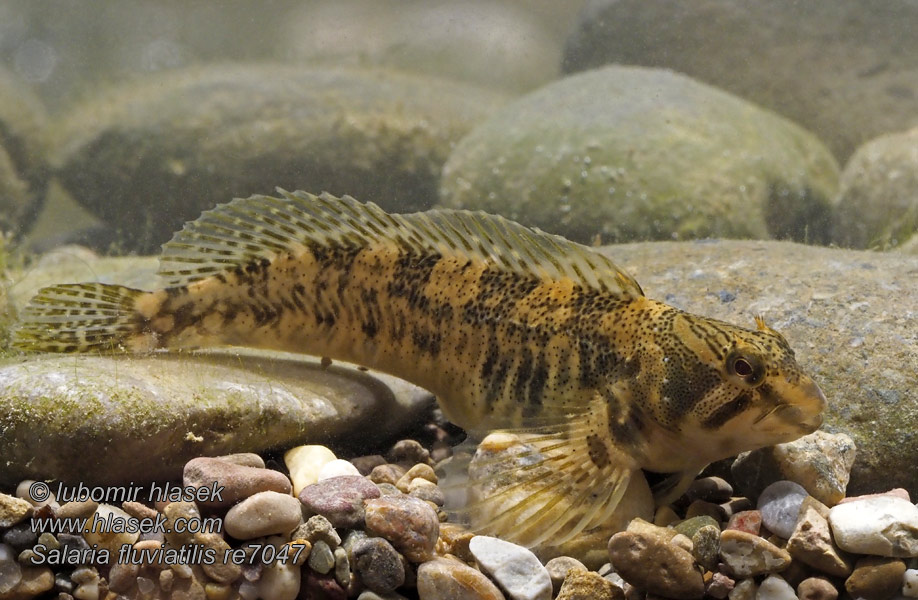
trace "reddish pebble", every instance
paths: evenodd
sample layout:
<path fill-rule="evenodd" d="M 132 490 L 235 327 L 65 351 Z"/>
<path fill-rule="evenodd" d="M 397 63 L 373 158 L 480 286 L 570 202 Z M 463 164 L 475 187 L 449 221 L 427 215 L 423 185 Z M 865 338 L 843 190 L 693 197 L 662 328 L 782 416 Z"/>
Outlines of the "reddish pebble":
<path fill-rule="evenodd" d="M 332 575 L 320 575 L 309 569 L 304 569 L 305 581 L 299 597 L 311 600 L 347 600 L 347 592 L 337 582 Z"/>
<path fill-rule="evenodd" d="M 757 510 L 748 510 L 739 512 L 731 516 L 728 522 L 726 529 L 739 530 L 755 535 L 759 535 L 761 530 L 762 520 L 761 512 Z"/>
<path fill-rule="evenodd" d="M 885 492 L 844 498 L 838 502 L 841 504 L 866 499 L 885 496 L 901 498 L 911 502 L 910 495 L 908 491 L 902 488 L 895 488 Z"/>

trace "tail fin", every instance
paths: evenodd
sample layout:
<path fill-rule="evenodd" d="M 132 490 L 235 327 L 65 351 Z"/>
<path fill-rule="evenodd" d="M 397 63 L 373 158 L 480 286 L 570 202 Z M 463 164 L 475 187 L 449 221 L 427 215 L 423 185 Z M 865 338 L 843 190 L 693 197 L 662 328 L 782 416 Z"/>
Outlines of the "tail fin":
<path fill-rule="evenodd" d="M 57 285 L 41 289 L 24 310 L 21 323 L 13 333 L 12 347 L 27 351 L 62 352 L 84 352 L 94 350 L 106 352 L 133 350 L 156 347 L 150 337 L 154 334 L 143 331 L 145 320 L 135 308 L 137 298 L 147 292 L 121 286 L 95 283 Z"/>

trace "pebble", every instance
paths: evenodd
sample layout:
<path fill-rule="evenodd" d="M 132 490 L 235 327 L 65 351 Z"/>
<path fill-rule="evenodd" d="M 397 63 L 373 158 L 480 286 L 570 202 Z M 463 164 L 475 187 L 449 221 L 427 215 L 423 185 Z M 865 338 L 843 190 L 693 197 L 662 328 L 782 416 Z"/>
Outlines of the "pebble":
<path fill-rule="evenodd" d="M 414 479 L 418 478 L 436 484 L 438 479 L 432 467 L 424 463 L 416 464 L 407 471 L 395 484 L 398 489 L 404 493 L 409 493 L 410 485 Z"/>
<path fill-rule="evenodd" d="M 16 600 L 21 599 L 22 600 L 39 596 L 51 590 L 54 586 L 54 574 L 51 569 L 46 566 L 23 566 L 17 582 L 11 588 L 9 585 L 10 581 L 0 577 L 0 595 L 4 587 L 10 587 L 7 591 L 7 595 L 2 596 Z"/>
<path fill-rule="evenodd" d="M 324 465 L 337 459 L 329 448 L 319 445 L 303 445 L 291 449 L 284 453 L 284 461 L 290 475 L 290 479 L 293 484 L 293 494 L 297 496 L 303 488 L 317 482 L 319 472 Z"/>
<path fill-rule="evenodd" d="M 684 520 L 674 526 L 675 531 L 681 533 L 690 538 L 694 536 L 695 532 L 701 528 L 707 526 L 711 526 L 717 529 L 718 533 L 720 530 L 719 522 L 711 517 L 706 515 L 703 515 Z"/>
<path fill-rule="evenodd" d="M 902 595 L 909 598 L 918 598 L 918 569 L 914 568 L 906 569 L 903 579 L 903 584 Z"/>
<path fill-rule="evenodd" d="M 746 578 L 780 571 L 788 566 L 791 561 L 791 557 L 786 550 L 780 548 L 760 537 L 749 533 L 737 530 L 724 530 L 721 535 L 720 555 L 726 567 L 728 574 L 736 578 Z"/>
<path fill-rule="evenodd" d="M 221 460 L 242 466 L 264 469 L 266 466 L 264 461 L 260 455 L 249 452 L 243 453 L 236 453 L 215 457 Z"/>
<path fill-rule="evenodd" d="M 838 596 L 838 591 L 832 583 L 824 577 L 810 577 L 800 582 L 797 588 L 797 597 L 801 600 L 837 600 Z"/>
<path fill-rule="evenodd" d="M 858 560 L 851 575 L 845 582 L 845 588 L 853 598 L 862 598 L 866 600 L 887 600 L 895 595 L 901 590 L 906 569 L 905 564 L 902 560 L 875 556 L 865 556 Z"/>
<path fill-rule="evenodd" d="M 719 562 L 720 542 L 720 529 L 715 525 L 706 525 L 696 530 L 691 539 L 692 545 L 691 552 L 697 563 L 709 571 L 715 571 Z"/>
<path fill-rule="evenodd" d="M 139 537 L 139 530 L 134 532 L 125 531 L 116 527 L 109 527 L 104 523 L 112 522 L 116 519 L 123 519 L 122 523 L 129 524 L 127 527 L 140 525 L 138 521 L 116 506 L 100 504 L 96 510 L 91 520 L 87 522 L 86 527 L 83 532 L 83 537 L 86 543 L 99 549 L 106 549 L 115 557 L 123 546 L 135 544 Z"/>
<path fill-rule="evenodd" d="M 33 506 L 28 501 L 6 494 L 0 493 L 0 529 L 11 527 L 21 522 L 32 512 Z"/>
<path fill-rule="evenodd" d="M 581 569 L 586 569 L 585 565 L 580 561 L 575 558 L 567 556 L 559 556 L 549 560 L 545 565 L 545 567 L 549 574 L 552 584 L 553 594 L 557 594 L 561 587 L 569 571 L 574 568 Z"/>
<path fill-rule="evenodd" d="M 701 598 L 704 593 L 704 582 L 701 572 L 695 568 L 694 558 L 690 552 L 672 543 L 673 535 L 665 529 L 652 526 L 634 530 L 630 525 L 629 530 L 613 535 L 609 542 L 608 548 L 611 561 L 616 571 L 630 584 L 653 593 L 674 598 Z"/>
<path fill-rule="evenodd" d="M 504 600 L 504 596 L 498 588 L 482 573 L 458 561 L 444 558 L 437 558 L 419 565 L 417 576 L 417 588 L 419 600 Z"/>
<path fill-rule="evenodd" d="M 412 439 L 405 439 L 395 443 L 387 455 L 388 460 L 393 463 L 399 464 L 408 469 L 412 465 L 422 463 L 428 463 L 430 459 L 429 451 L 417 441 Z"/>
<path fill-rule="evenodd" d="M 349 587 L 351 576 L 350 564 L 347 551 L 341 547 L 337 547 L 333 552 L 335 561 L 334 572 L 336 581 L 344 587 Z"/>
<path fill-rule="evenodd" d="M 753 579 L 744 579 L 737 582 L 733 589 L 728 596 L 729 600 L 756 600 L 756 595 L 758 587 Z"/>
<path fill-rule="evenodd" d="M 380 595 L 370 590 L 364 590 L 357 596 L 357 600 L 407 600 L 406 597 L 394 592 L 389 594 Z M 448 596 L 445 600 L 449 600 Z"/>
<path fill-rule="evenodd" d="M 349 461 L 341 459 L 335 459 L 321 466 L 316 477 L 316 482 L 334 477 L 345 476 L 362 476 L 358 469 Z"/>
<path fill-rule="evenodd" d="M 155 520 L 159 514 L 158 511 L 139 502 L 126 501 L 122 503 L 121 507 L 124 511 L 138 520 L 142 520 L 147 518 Z"/>
<path fill-rule="evenodd" d="M 0 594 L 3 594 L 15 588 L 19 583 L 22 577 L 22 568 L 17 561 L 17 556 L 15 550 L 11 547 L 5 544 L 0 544 Z"/>
<path fill-rule="evenodd" d="M 889 496 L 878 496 L 836 505 L 831 509 L 828 518 L 836 544 L 843 550 L 858 554 L 867 554 L 891 557 L 909 557 L 918 556 L 918 507 L 903 499 Z"/>
<path fill-rule="evenodd" d="M 786 480 L 782 480 L 771 484 L 765 488 L 759 497 L 757 508 L 761 512 L 763 524 L 772 532 L 785 539 L 789 538 L 793 532 L 802 501 L 808 496 L 807 491 L 799 484 Z"/>
<path fill-rule="evenodd" d="M 471 539 L 469 546 L 470 551 L 484 573 L 490 576 L 513 600 L 550 600 L 552 595 L 552 583 L 549 573 L 539 560 L 530 550 L 509 542 L 494 537 L 477 535 Z"/>
<path fill-rule="evenodd" d="M 365 521 L 364 503 L 368 499 L 379 498 L 380 494 L 379 488 L 374 483 L 359 475 L 333 477 L 308 485 L 301 490 L 298 497 L 308 512 L 326 517 L 334 527 L 351 529 L 363 526 Z"/>
<path fill-rule="evenodd" d="M 259 492 L 272 491 L 287 494 L 291 493 L 291 483 L 285 475 L 277 471 L 240 465 L 210 457 L 198 457 L 186 463 L 183 472 L 183 485 L 195 488 L 222 489 L 221 493 L 202 499 L 198 499 L 197 504 L 203 507 L 225 508 Z"/>
<path fill-rule="evenodd" d="M 367 455 L 353 458 L 350 462 L 356 467 L 361 475 L 368 476 L 376 466 L 386 464 L 386 460 L 383 456 L 376 454 L 372 455 Z"/>
<path fill-rule="evenodd" d="M 762 521 L 761 511 L 756 510 L 748 510 L 739 512 L 731 516 L 728 521 L 726 529 L 731 529 L 743 531 L 755 535 L 759 535 L 761 529 Z"/>
<path fill-rule="evenodd" d="M 788 541 L 786 549 L 793 558 L 823 573 L 838 577 L 847 577 L 852 572 L 852 566 L 847 557 L 841 555 L 833 540 L 827 518 L 829 514 L 829 508 L 811 496 L 807 497 L 802 504 L 798 521 L 793 532 Z"/>
<path fill-rule="evenodd" d="M 911 502 L 910 495 L 907 489 L 901 488 L 895 488 L 885 492 L 848 497 L 841 500 L 839 504 L 880 497 L 896 497 Z"/>
<path fill-rule="evenodd" d="M 401 467 L 394 464 L 388 463 L 374 467 L 368 477 L 373 482 L 379 484 L 387 484 L 396 485 L 399 480 L 405 475 L 406 471 Z"/>
<path fill-rule="evenodd" d="M 379 537 L 368 537 L 355 542 L 351 551 L 354 559 L 354 571 L 366 587 L 380 594 L 384 594 L 394 591 L 405 583 L 405 568 L 402 557 L 388 541 Z"/>
<path fill-rule="evenodd" d="M 308 564 L 311 569 L 316 572 L 324 575 L 329 573 L 335 567 L 335 559 L 333 551 L 326 542 L 319 540 L 312 544 L 312 548 L 308 560 Z"/>
<path fill-rule="evenodd" d="M 718 572 L 713 572 L 710 580 L 706 582 L 706 595 L 718 600 L 722 600 L 728 598 L 729 593 L 734 589 L 735 583 L 733 579 L 722 573 Z"/>
<path fill-rule="evenodd" d="M 755 596 L 755 600 L 798 600 L 797 595 L 791 585 L 779 575 L 769 575 L 760 583 Z"/>
<path fill-rule="evenodd" d="M 435 483 L 433 483 L 428 480 L 419 477 L 412 480 L 408 487 L 408 494 L 413 497 L 429 502 L 441 507 L 445 504 L 445 494 L 441 488 Z"/>
<path fill-rule="evenodd" d="M 188 531 L 189 527 L 181 526 L 186 523 L 189 524 L 198 522 L 201 516 L 197 506 L 194 502 L 179 501 L 168 504 L 163 510 L 163 514 L 166 518 L 164 525 L 164 538 L 174 547 L 180 547 L 184 545 L 192 543 L 194 536 L 194 532 Z"/>
<path fill-rule="evenodd" d="M 265 566 L 257 583 L 258 596 L 262 600 L 295 600 L 299 593 L 301 585 L 301 569 L 294 564 L 278 561 Z"/>
<path fill-rule="evenodd" d="M 7 544 L 19 553 L 27 548 L 32 548 L 37 543 L 38 535 L 32 528 L 30 522 L 22 522 L 4 532 L 0 538 L 3 544 Z"/>
<path fill-rule="evenodd" d="M 98 502 L 91 500 L 84 500 L 80 501 L 75 501 L 67 502 L 58 509 L 55 516 L 61 519 L 76 518 L 88 518 L 95 512 L 99 505 Z"/>
<path fill-rule="evenodd" d="M 695 500 L 690 504 L 686 510 L 686 518 L 689 519 L 701 516 L 707 516 L 717 521 L 725 520 L 726 516 L 722 507 L 718 504 L 702 500 Z"/>
<path fill-rule="evenodd" d="M 38 508 L 46 506 L 52 506 L 56 505 L 56 501 L 54 493 L 50 492 L 45 499 L 41 500 L 34 499 L 31 494 L 32 485 L 38 482 L 28 479 L 20 482 L 17 486 L 15 492 L 15 496 L 26 501 L 34 508 Z"/>
<path fill-rule="evenodd" d="M 296 529 L 290 537 L 295 540 L 300 539 L 314 543 L 320 540 L 325 542 L 331 548 L 337 548 L 341 543 L 341 538 L 327 518 L 320 515 L 314 515 Z"/>
<path fill-rule="evenodd" d="M 108 577 L 109 589 L 114 592 L 123 594 L 132 588 L 140 571 L 140 566 L 132 562 L 116 562 L 111 568 Z"/>
<path fill-rule="evenodd" d="M 205 574 L 218 583 L 229 583 L 233 582 L 239 578 L 242 572 L 242 567 L 231 560 L 227 561 L 222 559 L 231 546 L 223 539 L 219 533 L 213 532 L 210 533 L 197 533 L 194 539 L 194 543 L 201 545 L 203 550 L 212 549 L 215 556 L 220 558 L 211 564 L 203 563 L 202 568 Z"/>
<path fill-rule="evenodd" d="M 431 505 L 419 499 L 408 496 L 388 496 L 366 500 L 366 531 L 370 534 L 385 538 L 410 561 L 419 563 L 431 559 L 437 542 L 439 529 L 439 517 Z"/>
<path fill-rule="evenodd" d="M 624 600 L 624 595 L 621 590 L 595 572 L 580 568 L 574 568 L 569 571 L 555 600 Z"/>
<path fill-rule="evenodd" d="M 801 484 L 809 494 L 829 506 L 833 506 L 844 497 L 856 455 L 856 448 L 852 438 L 843 433 L 831 433 L 819 430 L 793 441 L 774 446 L 772 452 L 779 469 L 785 478 Z"/>
<path fill-rule="evenodd" d="M 303 591 L 300 597 L 312 600 L 347 600 L 347 592 L 332 576 L 324 575 L 324 576 L 307 569 L 304 573 L 305 577 L 305 581 L 301 584 Z"/>
<path fill-rule="evenodd" d="M 693 501 L 699 499 L 717 503 L 724 502 L 730 499 L 733 493 L 733 488 L 727 481 L 722 478 L 714 476 L 709 476 L 696 479 L 692 482 L 685 493 L 688 498 Z"/>
<path fill-rule="evenodd" d="M 231 508 L 225 515 L 224 524 L 226 533 L 237 539 L 246 540 L 269 535 L 288 535 L 302 523 L 302 506 L 299 500 L 290 495 L 271 491 L 267 491 L 254 494 Z"/>

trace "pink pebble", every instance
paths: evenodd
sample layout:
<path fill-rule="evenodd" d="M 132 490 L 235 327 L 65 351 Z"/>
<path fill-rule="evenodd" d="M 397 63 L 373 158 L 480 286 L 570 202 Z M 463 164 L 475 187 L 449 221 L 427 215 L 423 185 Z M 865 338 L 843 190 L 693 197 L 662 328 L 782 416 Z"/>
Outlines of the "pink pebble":
<path fill-rule="evenodd" d="M 732 529 L 746 532 L 755 535 L 759 535 L 762 523 L 762 516 L 760 511 L 756 510 L 748 510 L 739 512 L 731 516 L 728 522 L 726 529 Z"/>
<path fill-rule="evenodd" d="M 885 492 L 843 498 L 838 504 L 841 504 L 858 500 L 887 496 L 901 498 L 910 502 L 911 502 L 909 493 L 906 489 L 900 488 L 896 488 Z"/>

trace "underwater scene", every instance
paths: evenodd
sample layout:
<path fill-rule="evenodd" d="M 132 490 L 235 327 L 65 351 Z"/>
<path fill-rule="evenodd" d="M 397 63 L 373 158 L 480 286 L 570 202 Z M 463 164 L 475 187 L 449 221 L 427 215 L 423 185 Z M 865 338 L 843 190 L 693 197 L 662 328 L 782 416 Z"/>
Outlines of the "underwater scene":
<path fill-rule="evenodd" d="M 895 600 L 918 597 L 918 6 L 916 0 L 223 0 L 0 1 L 0 600 L 664 600 Z"/>

